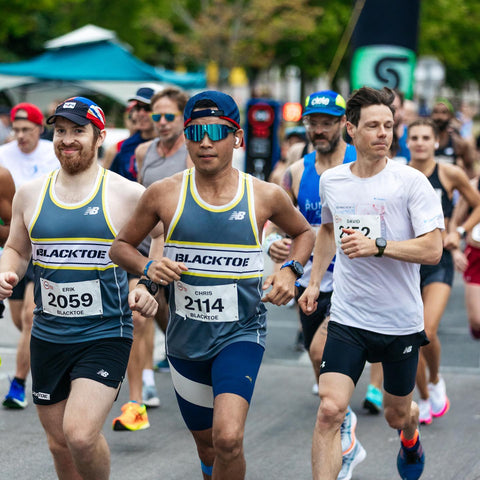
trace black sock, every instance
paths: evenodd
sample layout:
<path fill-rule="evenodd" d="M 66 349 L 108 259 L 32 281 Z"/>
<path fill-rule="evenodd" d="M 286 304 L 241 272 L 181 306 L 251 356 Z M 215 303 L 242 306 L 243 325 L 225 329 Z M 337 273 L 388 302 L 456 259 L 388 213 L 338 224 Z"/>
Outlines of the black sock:
<path fill-rule="evenodd" d="M 25 387 L 25 383 L 26 381 L 25 379 L 21 379 L 17 377 L 14 377 L 14 380 L 23 387 Z"/>

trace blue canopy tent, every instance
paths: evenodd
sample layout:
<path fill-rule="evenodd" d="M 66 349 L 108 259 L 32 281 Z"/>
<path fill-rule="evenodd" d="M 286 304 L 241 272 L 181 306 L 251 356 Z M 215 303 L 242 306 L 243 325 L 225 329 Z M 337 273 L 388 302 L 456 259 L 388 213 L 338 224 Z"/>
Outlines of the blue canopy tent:
<path fill-rule="evenodd" d="M 0 91 L 2 87 L 2 78 L 4 88 L 12 88 L 12 83 L 17 87 L 21 86 L 24 93 L 33 85 L 46 82 L 71 82 L 80 87 L 88 88 L 110 96 L 125 103 L 135 90 L 138 84 L 144 82 L 155 82 L 172 84 L 188 90 L 198 90 L 206 87 L 206 75 L 202 73 L 180 73 L 156 68 L 139 60 L 117 41 L 114 32 L 89 25 L 47 43 L 48 51 L 32 59 L 15 63 L 0 64 Z M 18 77 L 18 82 L 12 82 L 12 77 Z"/>

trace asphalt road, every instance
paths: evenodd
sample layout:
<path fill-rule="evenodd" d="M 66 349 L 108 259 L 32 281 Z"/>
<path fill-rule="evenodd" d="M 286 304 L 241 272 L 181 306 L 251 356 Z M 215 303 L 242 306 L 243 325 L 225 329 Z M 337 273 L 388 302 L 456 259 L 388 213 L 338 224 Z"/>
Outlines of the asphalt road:
<path fill-rule="evenodd" d="M 247 480 L 311 479 L 310 458 L 311 437 L 319 400 L 311 394 L 313 375 L 306 354 L 293 349 L 298 317 L 294 308 L 270 307 L 268 344 L 246 426 L 245 445 L 247 464 Z M 422 480 L 480 480 L 480 343 L 470 339 L 467 327 L 461 279 L 457 277 L 450 302 L 439 331 L 443 347 L 442 370 L 451 404 L 450 412 L 444 417 L 420 429 L 426 454 L 426 465 Z M 160 408 L 149 410 L 150 428 L 141 432 L 115 432 L 111 430 L 111 420 L 119 414 L 120 407 L 127 399 L 128 389 L 124 386 L 104 428 L 111 451 L 112 479 L 161 480 L 202 479 L 193 441 L 184 426 L 177 407 L 169 374 L 158 372 L 155 376 L 162 403 Z M 34 408 L 31 403 L 24 411 L 0 410 L 0 479 L 47 480 L 56 478 L 51 457 Z M 360 381 L 351 403 L 358 416 L 357 434 L 367 451 L 367 459 L 355 469 L 353 480 L 390 480 L 399 478 L 395 466 L 399 443 L 396 432 L 389 428 L 382 416 L 369 416 L 361 407 L 368 380 L 367 370 Z M 15 348 L 18 335 L 8 316 L 0 321 L 0 396 L 4 396 L 8 389 L 8 376 L 14 373 Z M 32 395 L 28 381 L 28 399 Z"/>

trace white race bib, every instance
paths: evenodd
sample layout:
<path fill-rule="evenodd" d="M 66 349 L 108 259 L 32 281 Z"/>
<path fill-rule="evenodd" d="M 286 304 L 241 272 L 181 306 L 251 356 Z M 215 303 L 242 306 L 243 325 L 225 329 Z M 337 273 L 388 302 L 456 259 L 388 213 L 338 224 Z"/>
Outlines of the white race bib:
<path fill-rule="evenodd" d="M 346 234 L 341 230 L 344 228 L 358 230 L 367 237 L 371 239 L 375 239 L 381 237 L 381 220 L 380 215 L 364 215 L 346 214 L 338 215 L 336 214 L 334 218 L 335 232 L 334 230 L 336 246 L 340 247 L 341 243 L 341 238 Z"/>
<path fill-rule="evenodd" d="M 237 284 L 232 284 L 209 286 L 195 286 L 178 281 L 174 283 L 176 314 L 182 317 L 207 322 L 230 322 L 239 320 L 238 307 Z"/>
<path fill-rule="evenodd" d="M 57 283 L 41 278 L 40 281 L 43 309 L 44 312 L 61 317 L 80 317 L 102 315 L 103 311 L 100 284 L 99 280 L 67 283 Z"/>

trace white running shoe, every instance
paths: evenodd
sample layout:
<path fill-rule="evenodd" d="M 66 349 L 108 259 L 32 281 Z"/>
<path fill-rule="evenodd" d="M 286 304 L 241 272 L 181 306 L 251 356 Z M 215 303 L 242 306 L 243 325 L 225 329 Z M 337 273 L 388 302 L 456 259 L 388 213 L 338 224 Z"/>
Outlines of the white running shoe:
<path fill-rule="evenodd" d="M 432 412 L 433 417 L 440 417 L 449 411 L 450 404 L 449 400 L 446 394 L 446 388 L 445 383 L 442 377 L 438 377 L 440 378 L 437 384 L 428 383 L 428 388 L 430 397 L 430 401 Z"/>
<path fill-rule="evenodd" d="M 354 449 L 355 445 L 355 432 L 357 421 L 357 416 L 349 406 L 343 422 L 340 429 L 342 449 L 342 455 L 347 455 Z"/>
<path fill-rule="evenodd" d="M 142 392 L 143 402 L 146 407 L 152 408 L 159 407 L 161 402 L 160 401 L 155 385 L 147 385 L 143 384 Z"/>
<path fill-rule="evenodd" d="M 419 416 L 419 423 L 422 424 L 427 424 L 427 425 L 432 423 L 432 410 L 431 406 L 430 401 L 429 399 L 423 400 L 424 399 L 419 399 L 418 404 L 420 413 Z"/>
<path fill-rule="evenodd" d="M 349 480 L 352 478 L 353 470 L 355 466 L 362 462 L 366 457 L 366 451 L 358 440 L 356 440 L 354 447 L 352 451 L 346 455 L 342 456 L 342 468 L 339 475 L 338 474 L 337 480 Z"/>

